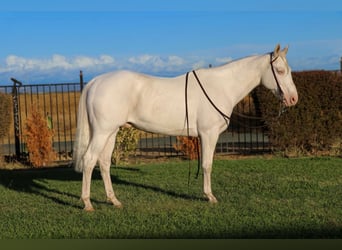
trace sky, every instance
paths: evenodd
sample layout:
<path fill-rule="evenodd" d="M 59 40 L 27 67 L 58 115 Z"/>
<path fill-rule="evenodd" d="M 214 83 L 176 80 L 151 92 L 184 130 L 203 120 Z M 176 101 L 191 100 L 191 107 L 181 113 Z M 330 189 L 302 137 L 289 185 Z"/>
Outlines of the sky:
<path fill-rule="evenodd" d="M 340 68 L 340 59 L 342 55 L 342 4 L 341 0 L 309 1 L 290 0 L 284 1 L 260 0 L 256 1 L 250 0 L 134 0 L 116 1 L 104 0 L 90 1 L 86 0 L 80 1 L 65 0 L 53 1 L 32 0 L 30 1 L 6 0 L 1 2 L 0 15 L 0 85 L 11 85 L 10 77 L 14 77 L 24 83 L 77 82 L 81 69 L 87 82 L 96 75 L 111 71 L 126 69 L 161 76 L 174 76 L 198 68 L 218 65 L 250 55 L 267 53 L 273 50 L 277 43 L 289 47 L 288 60 L 293 71 L 324 69 L 325 70 L 336 70 Z"/>

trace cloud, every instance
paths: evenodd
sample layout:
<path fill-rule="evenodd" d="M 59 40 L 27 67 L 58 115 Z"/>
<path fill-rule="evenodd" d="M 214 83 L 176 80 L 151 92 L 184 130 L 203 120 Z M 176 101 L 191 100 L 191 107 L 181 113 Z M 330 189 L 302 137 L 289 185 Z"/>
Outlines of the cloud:
<path fill-rule="evenodd" d="M 0 73 L 5 72 L 12 72 L 35 71 L 39 71 L 62 70 L 71 70 L 76 69 L 89 68 L 97 66 L 110 65 L 114 65 L 115 61 L 113 57 L 106 55 L 102 55 L 98 57 L 77 56 L 72 58 L 68 58 L 62 55 L 55 54 L 50 57 L 46 59 L 38 58 L 26 58 L 14 55 L 9 55 L 5 60 L 5 66 L 0 68 Z"/>
<path fill-rule="evenodd" d="M 201 60 L 199 61 L 198 61 L 192 64 L 192 69 L 195 70 L 202 68 L 205 68 L 203 67 L 207 66 L 207 64 L 205 60 Z"/>
<path fill-rule="evenodd" d="M 182 57 L 177 55 L 165 55 L 145 54 L 128 57 L 115 58 L 110 55 L 102 55 L 93 57 L 81 55 L 72 57 L 65 56 L 60 54 L 55 54 L 47 58 L 28 58 L 16 55 L 10 55 L 5 58 L 4 63 L 0 63 L 0 82 L 8 81 L 9 78 L 14 76 L 27 82 L 36 82 L 53 81 L 62 82 L 77 79 L 78 71 L 83 70 L 84 74 L 90 78 L 103 73 L 121 69 L 130 70 L 154 75 L 173 76 L 201 68 L 207 67 L 210 65 L 215 66 L 232 61 L 231 57 L 204 58 L 199 56 L 186 56 Z"/>
<path fill-rule="evenodd" d="M 126 68 L 147 73 L 156 73 L 160 74 L 162 73 L 168 75 L 168 73 L 173 73 L 175 74 L 180 73 L 184 73 L 191 70 L 197 70 L 201 68 L 205 68 L 210 65 L 215 66 L 227 63 L 233 60 L 232 57 L 220 57 L 213 59 L 207 58 L 203 58 L 198 56 L 194 56 L 182 57 L 174 55 L 168 56 L 164 56 L 144 54 L 145 55 L 136 56 L 128 58 Z"/>
<path fill-rule="evenodd" d="M 83 56 L 76 57 L 72 63 L 74 68 L 88 68 L 101 65 L 114 65 L 115 61 L 116 60 L 112 57 L 107 55 L 103 55 L 98 58 L 94 58 Z"/>
<path fill-rule="evenodd" d="M 87 74 L 93 76 L 100 72 L 102 73 L 116 67 L 116 61 L 111 55 L 101 55 L 96 57 L 80 56 L 69 57 L 59 54 L 55 54 L 47 58 L 27 58 L 15 55 L 10 55 L 6 57 L 3 63 L 0 62 L 0 83 L 3 84 L 9 81 L 11 77 L 17 78 L 26 83 L 30 83 L 62 82 L 77 81 L 79 69 L 89 73 Z"/>
<path fill-rule="evenodd" d="M 215 61 L 216 63 L 221 64 L 225 64 L 230 62 L 234 60 L 233 59 L 232 57 L 225 57 L 221 58 L 216 58 Z"/>
<path fill-rule="evenodd" d="M 186 60 L 178 56 L 173 55 L 169 56 L 165 56 L 153 55 L 143 54 L 145 55 L 136 56 L 128 58 L 128 63 L 130 63 L 126 66 L 129 68 L 135 69 L 139 69 L 143 71 L 160 72 L 165 71 L 169 72 L 173 71 L 177 71 L 185 67 L 187 63 Z"/>

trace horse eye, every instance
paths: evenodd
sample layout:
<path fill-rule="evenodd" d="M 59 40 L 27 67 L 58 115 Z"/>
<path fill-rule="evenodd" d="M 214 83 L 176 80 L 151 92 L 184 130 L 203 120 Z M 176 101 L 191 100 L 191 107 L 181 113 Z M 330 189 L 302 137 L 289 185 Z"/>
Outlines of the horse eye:
<path fill-rule="evenodd" d="M 283 75 L 285 72 L 285 70 L 283 69 L 277 69 L 277 73 L 280 75 Z"/>

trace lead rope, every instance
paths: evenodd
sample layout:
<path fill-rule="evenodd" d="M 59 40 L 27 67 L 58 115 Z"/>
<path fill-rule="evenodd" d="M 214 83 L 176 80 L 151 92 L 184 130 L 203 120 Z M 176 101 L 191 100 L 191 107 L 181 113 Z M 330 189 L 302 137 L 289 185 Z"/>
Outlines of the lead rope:
<path fill-rule="evenodd" d="M 194 75 L 197 81 L 197 83 L 198 83 L 207 99 L 210 103 L 215 109 L 224 119 L 226 122 L 228 127 L 228 122 L 231 118 L 225 114 L 216 106 L 207 93 L 200 81 L 195 71 L 193 70 L 192 72 Z"/>
<path fill-rule="evenodd" d="M 189 72 L 187 72 L 185 82 L 185 112 L 186 120 L 187 132 L 187 136 L 188 142 L 190 137 L 189 127 L 189 123 L 188 106 L 188 78 Z M 188 164 L 188 191 L 189 193 L 190 180 L 191 172 L 191 168 L 190 159 L 189 157 Z"/>
<path fill-rule="evenodd" d="M 199 79 L 195 71 L 193 69 L 192 73 L 194 74 L 196 80 L 207 99 L 210 103 L 221 116 L 222 116 L 226 123 L 228 128 L 230 117 L 225 114 L 216 106 L 207 93 Z M 190 136 L 189 120 L 188 101 L 188 82 L 189 72 L 186 73 L 185 86 L 185 110 L 187 129 L 187 136 L 189 142 Z M 199 142 L 197 142 L 196 145 L 198 160 L 198 164 L 196 176 L 195 178 L 198 179 L 199 173 L 200 172 L 201 158 L 199 150 Z M 188 179 L 188 189 L 190 184 L 191 168 L 190 159 L 189 157 L 188 166 L 189 164 Z"/>
<path fill-rule="evenodd" d="M 185 86 L 185 110 L 187 129 L 187 136 L 188 142 L 190 139 L 190 135 L 189 120 L 188 101 L 188 79 L 189 73 L 188 71 L 186 75 Z M 199 143 L 197 140 L 196 147 L 198 159 L 198 163 L 196 177 L 194 178 L 198 179 L 200 169 L 201 159 L 200 153 L 199 150 Z M 191 161 L 189 157 L 188 162 L 188 192 L 189 190 L 190 183 L 191 169 Z"/>

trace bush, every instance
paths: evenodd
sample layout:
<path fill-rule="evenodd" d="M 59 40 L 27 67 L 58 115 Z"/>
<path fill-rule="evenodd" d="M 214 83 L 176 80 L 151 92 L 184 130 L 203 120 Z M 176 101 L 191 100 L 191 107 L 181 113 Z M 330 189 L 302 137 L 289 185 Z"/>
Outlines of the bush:
<path fill-rule="evenodd" d="M 139 139 L 139 130 L 136 129 L 130 126 L 124 126 L 119 129 L 119 130 L 116 137 L 115 147 L 113 152 L 112 155 L 112 163 L 116 165 L 119 165 L 122 159 L 126 159 L 131 155 L 135 153 Z"/>
<path fill-rule="evenodd" d="M 8 135 L 10 126 L 12 120 L 11 117 L 12 112 L 11 100 L 11 96 L 0 92 L 0 125 L 1 123 L 0 130 L 0 138 L 4 137 L 4 136 Z"/>
<path fill-rule="evenodd" d="M 45 166 L 56 158 L 56 154 L 53 149 L 52 144 L 53 135 L 54 133 L 52 129 L 48 127 L 48 121 L 38 110 L 38 109 L 33 107 L 32 110 L 31 116 L 27 118 L 26 125 L 25 133 L 26 139 L 26 143 L 29 155 L 29 160 L 31 164 L 35 167 L 40 167 Z"/>
<path fill-rule="evenodd" d="M 256 93 L 262 115 L 268 128 L 270 142 L 277 150 L 281 150 L 287 155 L 306 155 L 322 153 L 336 154 L 336 151 L 341 151 L 342 129 L 342 76 L 335 73 L 324 71 L 313 71 L 309 72 L 299 72 L 293 73 L 293 79 L 297 87 L 299 98 L 298 104 L 286 110 L 286 112 L 277 119 L 279 104 L 271 92 L 262 88 L 257 88 Z"/>
<path fill-rule="evenodd" d="M 192 160 L 197 159 L 200 152 L 200 146 L 199 139 L 196 137 L 177 136 L 177 143 L 173 145 L 174 149 L 181 153 L 187 157 Z"/>

